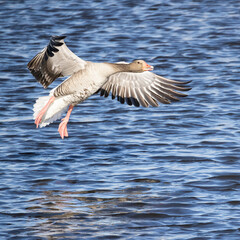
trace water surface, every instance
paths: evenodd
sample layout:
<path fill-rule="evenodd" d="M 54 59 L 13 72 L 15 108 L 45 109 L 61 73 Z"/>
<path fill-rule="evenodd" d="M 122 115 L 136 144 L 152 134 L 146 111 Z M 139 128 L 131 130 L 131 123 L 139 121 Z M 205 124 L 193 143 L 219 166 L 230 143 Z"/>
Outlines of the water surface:
<path fill-rule="evenodd" d="M 13 1 L 0 1 L 0 37 L 1 69 L 0 84 L 1 93 L 0 104 L 0 183 L 0 239 L 162 239 L 166 240 L 179 239 L 240 239 L 240 182 L 239 146 L 240 134 L 239 125 L 240 113 L 239 109 L 240 97 L 239 76 L 240 2 L 236 0 L 228 1 L 195 0 L 191 1 L 113 1 L 70 1 L 40 0 L 36 3 L 29 0 L 17 0 Z M 32 106 L 37 98 L 49 94 L 35 80 L 26 67 L 29 60 L 47 44 L 51 35 L 67 35 L 66 41 L 70 49 L 84 60 L 118 62 L 142 58 L 155 67 L 155 73 L 177 80 L 192 80 L 189 96 L 171 105 L 162 105 L 157 108 L 134 108 L 109 99 L 93 96 L 74 109 L 68 126 L 69 138 L 62 141 L 57 131 L 59 121 L 45 128 L 36 129 L 32 117 Z M 53 87 L 60 83 L 59 80 L 53 83 Z"/>

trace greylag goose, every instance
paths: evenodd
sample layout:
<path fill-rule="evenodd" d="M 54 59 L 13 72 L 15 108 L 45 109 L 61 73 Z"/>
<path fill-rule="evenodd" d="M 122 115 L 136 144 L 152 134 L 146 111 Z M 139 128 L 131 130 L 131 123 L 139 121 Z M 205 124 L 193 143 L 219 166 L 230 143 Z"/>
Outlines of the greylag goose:
<path fill-rule="evenodd" d="M 154 68 L 142 60 L 135 60 L 130 63 L 123 62 L 115 63 L 97 63 L 83 60 L 74 54 L 67 46 L 64 41 L 65 36 L 52 36 L 48 45 L 31 60 L 28 64 L 28 68 L 35 78 L 39 82 L 46 88 L 57 78 L 62 77 L 69 76 L 65 81 L 50 91 L 49 95 L 37 99 L 34 105 L 34 116 L 36 127 L 43 127 L 60 118 L 63 113 L 67 111 L 66 117 L 62 119 L 58 129 L 61 138 L 68 137 L 67 126 L 71 112 L 76 105 L 82 102 L 93 94 L 98 93 L 102 96 L 108 97 L 111 91 L 113 100 L 115 98 L 122 103 L 126 102 L 129 105 L 148 107 L 150 105 L 154 107 L 158 107 L 158 102 L 168 104 L 172 101 L 177 101 L 179 97 L 188 96 L 175 90 L 186 91 L 191 89 L 185 86 L 186 82 L 176 81 L 168 79 L 150 72 Z"/>

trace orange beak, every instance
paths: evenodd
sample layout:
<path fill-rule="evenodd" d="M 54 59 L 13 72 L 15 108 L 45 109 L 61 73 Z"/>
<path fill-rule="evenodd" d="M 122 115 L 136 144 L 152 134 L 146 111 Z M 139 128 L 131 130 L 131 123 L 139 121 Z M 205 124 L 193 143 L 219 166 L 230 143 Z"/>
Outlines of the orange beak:
<path fill-rule="evenodd" d="M 154 67 L 146 63 L 145 64 L 143 67 L 143 70 L 146 71 L 150 71 L 154 69 Z"/>

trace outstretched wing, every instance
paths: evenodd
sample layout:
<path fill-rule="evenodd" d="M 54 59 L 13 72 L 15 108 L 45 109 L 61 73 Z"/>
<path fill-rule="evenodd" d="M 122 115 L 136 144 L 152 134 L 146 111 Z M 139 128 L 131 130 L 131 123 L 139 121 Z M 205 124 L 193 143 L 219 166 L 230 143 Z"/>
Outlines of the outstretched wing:
<path fill-rule="evenodd" d="M 191 89 L 185 86 L 188 82 L 175 81 L 162 77 L 151 72 L 135 73 L 125 72 L 122 72 L 111 75 L 108 79 L 107 82 L 101 87 L 100 91 L 100 95 L 103 96 L 108 97 L 109 93 L 112 92 L 112 99 L 117 98 L 122 104 L 125 102 L 130 105 L 147 107 L 150 105 L 154 107 L 158 107 L 158 102 L 168 104 L 172 101 L 177 101 L 180 99 L 177 97 L 183 97 L 188 95 L 178 92 L 179 91 L 187 91 Z"/>
<path fill-rule="evenodd" d="M 85 68 L 86 62 L 75 55 L 67 46 L 64 41 L 65 36 L 52 36 L 49 43 L 47 47 L 46 47 L 31 60 L 27 65 L 29 69 L 38 82 L 42 84 L 44 88 L 47 88 L 53 81 L 59 77 L 69 76 L 78 71 Z"/>

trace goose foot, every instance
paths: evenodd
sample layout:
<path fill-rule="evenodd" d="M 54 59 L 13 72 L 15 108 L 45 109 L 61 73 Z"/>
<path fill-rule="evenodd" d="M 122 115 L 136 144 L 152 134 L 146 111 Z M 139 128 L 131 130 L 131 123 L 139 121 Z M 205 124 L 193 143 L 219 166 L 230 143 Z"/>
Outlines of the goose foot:
<path fill-rule="evenodd" d="M 58 131 L 62 139 L 64 139 L 64 137 L 68 137 L 67 126 L 68 120 L 65 118 L 63 118 L 61 123 L 59 125 Z"/>
<path fill-rule="evenodd" d="M 58 131 L 62 139 L 64 139 L 64 137 L 68 137 L 67 126 L 70 116 L 71 113 L 73 109 L 73 105 L 70 105 L 67 113 L 66 117 L 61 120 L 62 121 L 59 125 Z"/>
<path fill-rule="evenodd" d="M 56 98 L 52 96 L 47 103 L 38 114 L 36 118 L 35 119 L 36 128 L 38 128 L 38 127 L 41 122 L 43 116 L 47 110 L 50 105 L 52 104 L 55 99 Z"/>

